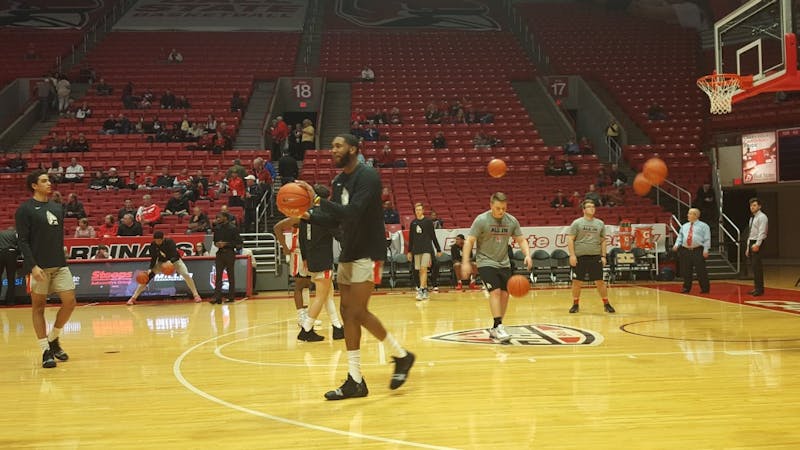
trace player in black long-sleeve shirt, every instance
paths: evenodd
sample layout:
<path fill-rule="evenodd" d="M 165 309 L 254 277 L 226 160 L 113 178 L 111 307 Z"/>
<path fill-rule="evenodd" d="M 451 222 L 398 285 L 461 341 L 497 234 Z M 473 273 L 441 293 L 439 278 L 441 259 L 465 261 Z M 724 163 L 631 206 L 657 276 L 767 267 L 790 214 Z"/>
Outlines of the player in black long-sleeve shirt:
<path fill-rule="evenodd" d="M 319 208 L 313 208 L 303 217 L 313 225 L 325 225 L 328 219 L 338 224 L 341 246 L 337 278 L 341 294 L 341 309 L 345 332 L 345 339 L 348 356 L 348 378 L 342 386 L 325 394 L 328 401 L 367 396 L 369 390 L 361 373 L 360 354 L 361 326 L 365 328 L 379 340 L 389 344 L 395 363 L 395 368 L 389 389 L 396 389 L 405 382 L 416 356 L 406 351 L 384 327 L 378 318 L 368 310 L 369 299 L 381 272 L 386 253 L 386 246 L 381 197 L 382 188 L 379 175 L 375 170 L 358 162 L 359 144 L 358 138 L 347 133 L 336 137 L 332 143 L 332 156 L 334 163 L 343 170 L 333 181 L 333 194 L 330 202 L 316 195 L 310 184 L 300 181 Z"/>
<path fill-rule="evenodd" d="M 20 250 L 24 256 L 24 273 L 30 273 L 30 282 L 33 325 L 40 347 L 43 352 L 42 363 L 43 368 L 56 368 L 56 359 L 63 361 L 68 360 L 68 354 L 60 347 L 59 338 L 60 332 L 69 319 L 76 305 L 75 288 L 71 272 L 68 267 L 64 250 L 64 230 L 63 226 L 64 212 L 61 204 L 49 201 L 52 189 L 48 174 L 40 169 L 30 173 L 26 178 L 26 185 L 34 196 L 20 205 L 15 215 Z M 62 305 L 57 314 L 52 330 L 47 334 L 44 314 L 47 296 L 53 293 L 58 293 Z"/>
<path fill-rule="evenodd" d="M 155 231 L 153 235 L 153 240 L 149 247 L 151 258 L 148 271 L 148 282 L 154 278 L 156 274 L 163 272 L 162 264 L 169 262 L 174 266 L 174 272 L 180 274 L 192 293 L 194 301 L 198 303 L 202 301 L 195 284 L 185 264 L 178 253 L 177 246 L 174 240 L 170 238 L 165 238 L 163 231 Z M 145 289 L 148 284 L 139 284 L 134 293 L 128 301 L 127 305 L 134 305 L 140 295 Z"/>
<path fill-rule="evenodd" d="M 424 300 L 428 299 L 428 270 L 434 257 L 433 253 L 434 247 L 436 251 L 436 256 L 441 256 L 441 248 L 436 237 L 433 223 L 431 219 L 425 216 L 424 211 L 424 207 L 422 203 L 415 203 L 415 214 L 416 218 L 410 223 L 409 230 L 409 250 L 407 254 L 408 261 L 413 262 L 414 268 L 418 274 L 419 284 L 416 297 L 417 300 Z"/>
<path fill-rule="evenodd" d="M 235 272 L 234 268 L 237 249 L 241 248 L 242 242 L 238 229 L 233 225 L 228 222 L 227 216 L 223 213 L 216 214 L 216 226 L 213 235 L 214 244 L 217 248 L 215 263 L 215 268 L 216 272 L 214 298 L 211 303 L 222 304 L 222 284 L 223 270 L 227 271 L 229 283 L 228 298 L 225 302 L 233 302 L 235 299 Z"/>

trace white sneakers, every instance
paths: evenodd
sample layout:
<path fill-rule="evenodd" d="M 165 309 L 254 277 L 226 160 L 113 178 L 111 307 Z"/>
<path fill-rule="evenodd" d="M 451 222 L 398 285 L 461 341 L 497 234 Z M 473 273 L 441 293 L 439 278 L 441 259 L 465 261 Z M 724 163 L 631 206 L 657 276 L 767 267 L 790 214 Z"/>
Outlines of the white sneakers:
<path fill-rule="evenodd" d="M 497 327 L 489 329 L 490 337 L 502 343 L 507 342 L 511 339 L 510 335 L 505 329 L 504 324 L 499 324 Z"/>

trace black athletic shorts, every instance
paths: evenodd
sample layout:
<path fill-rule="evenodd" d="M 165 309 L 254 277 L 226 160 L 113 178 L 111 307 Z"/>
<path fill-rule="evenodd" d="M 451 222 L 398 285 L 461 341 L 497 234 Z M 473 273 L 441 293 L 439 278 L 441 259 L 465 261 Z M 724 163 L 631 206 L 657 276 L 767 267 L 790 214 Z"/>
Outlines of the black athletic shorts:
<path fill-rule="evenodd" d="M 600 255 L 584 255 L 577 257 L 577 264 L 574 270 L 574 278 L 583 282 L 588 274 L 588 281 L 603 280 L 603 267 L 602 260 Z"/>
<path fill-rule="evenodd" d="M 482 282 L 489 292 L 498 289 L 505 290 L 509 279 L 512 275 L 512 270 L 510 267 L 506 268 L 484 267 L 479 267 L 478 272 Z"/>

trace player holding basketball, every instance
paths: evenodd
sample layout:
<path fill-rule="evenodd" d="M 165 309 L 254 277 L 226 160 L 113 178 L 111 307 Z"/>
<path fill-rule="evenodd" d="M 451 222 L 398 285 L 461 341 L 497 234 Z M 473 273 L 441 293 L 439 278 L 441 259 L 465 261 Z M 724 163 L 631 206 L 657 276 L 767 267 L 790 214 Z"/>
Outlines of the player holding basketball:
<path fill-rule="evenodd" d="M 294 280 L 294 302 L 296 307 L 298 326 L 302 326 L 308 316 L 308 311 L 305 305 L 309 303 L 311 280 L 308 273 L 306 264 L 303 259 L 299 245 L 299 234 L 300 218 L 288 217 L 278 222 L 273 228 L 274 233 L 279 244 L 282 248 L 284 254 L 288 256 L 290 273 Z M 287 245 L 285 235 L 291 230 L 291 246 Z"/>
<path fill-rule="evenodd" d="M 477 216 L 471 227 L 462 250 L 461 271 L 462 280 L 469 278 L 472 272 L 471 251 L 476 246 L 476 261 L 479 275 L 489 294 L 489 303 L 494 325 L 489 330 L 490 336 L 500 342 L 507 342 L 511 339 L 502 322 L 507 310 L 509 295 L 506 289 L 508 281 L 513 273 L 509 256 L 509 239 L 514 238 L 525 256 L 524 263 L 529 270 L 533 267 L 528 242 L 524 237 L 518 220 L 507 212 L 507 196 L 501 192 L 495 192 L 490 199 L 490 210 Z"/>
<path fill-rule="evenodd" d="M 332 334 L 334 340 L 344 339 L 344 332 L 334 300 L 333 283 L 333 235 L 330 228 L 318 225 L 313 226 L 308 221 L 302 220 L 299 226 L 298 242 L 303 262 L 310 279 L 316 285 L 316 295 L 314 301 L 310 303 L 306 316 L 301 324 L 302 328 L 298 335 L 298 340 L 307 341 L 320 341 L 325 339 L 314 331 L 313 327 L 324 303 L 332 324 Z M 314 186 L 315 193 L 321 198 L 328 198 L 330 194 L 329 188 L 318 184 Z M 322 214 L 318 214 L 317 219 L 322 220 Z"/>
<path fill-rule="evenodd" d="M 148 272 L 148 282 L 154 278 L 157 273 L 163 273 L 162 263 L 170 262 L 173 264 L 175 272 L 181 275 L 190 291 L 192 292 L 194 301 L 198 303 L 202 301 L 195 284 L 185 264 L 178 253 L 176 244 L 174 240 L 170 238 L 165 238 L 163 231 L 155 231 L 153 234 L 153 240 L 150 245 L 150 250 L 151 258 Z M 146 288 L 146 284 L 138 284 L 136 290 L 127 302 L 127 305 L 134 305 L 140 295 Z"/>
<path fill-rule="evenodd" d="M 304 216 L 312 225 L 325 224 L 329 219 L 337 223 L 341 234 L 341 249 L 338 268 L 338 281 L 341 294 L 341 309 L 345 332 L 345 340 L 348 357 L 348 377 L 342 386 L 325 394 L 327 400 L 338 400 L 369 395 L 367 385 L 361 373 L 360 354 L 361 326 L 365 328 L 379 340 L 389 345 L 394 356 L 395 367 L 389 389 L 396 389 L 403 385 L 415 360 L 414 354 L 405 350 L 374 314 L 369 311 L 368 305 L 375 283 L 379 282 L 383 261 L 387 255 L 381 197 L 382 187 L 377 171 L 359 162 L 359 138 L 349 134 L 341 134 L 332 141 L 332 156 L 334 163 L 343 170 L 333 181 L 333 193 L 330 201 L 317 196 L 308 183 L 298 181 L 308 192 L 317 207 L 313 208 Z"/>
<path fill-rule="evenodd" d="M 605 311 L 614 314 L 615 310 L 608 300 L 606 284 L 603 279 L 603 268 L 606 263 L 605 223 L 594 217 L 596 205 L 593 201 L 587 199 L 582 202 L 583 217 L 574 220 L 569 229 L 567 238 L 570 265 L 574 268 L 572 287 L 573 304 L 569 311 L 571 313 L 579 313 L 579 302 L 583 279 L 588 275 L 590 281 L 594 281 L 603 302 Z"/>
<path fill-rule="evenodd" d="M 57 366 L 56 360 L 67 361 L 69 356 L 61 347 L 59 341 L 60 332 L 69 319 L 76 305 L 75 288 L 72 275 L 67 263 L 64 250 L 64 231 L 63 227 L 64 211 L 61 204 L 48 200 L 53 188 L 46 171 L 36 170 L 26 176 L 26 186 L 33 194 L 32 198 L 22 203 L 16 211 L 15 218 L 20 247 L 24 260 L 24 271 L 29 274 L 33 327 L 42 352 L 42 368 L 53 368 Z M 62 304 L 50 333 L 46 333 L 46 323 L 44 315 L 47 297 L 51 293 L 57 293 Z"/>

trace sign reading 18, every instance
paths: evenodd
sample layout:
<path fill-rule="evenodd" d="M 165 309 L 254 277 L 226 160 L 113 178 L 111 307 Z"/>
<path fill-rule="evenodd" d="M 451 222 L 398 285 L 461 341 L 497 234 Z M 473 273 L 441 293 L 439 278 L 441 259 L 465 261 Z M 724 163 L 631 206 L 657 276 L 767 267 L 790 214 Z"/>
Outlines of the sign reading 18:
<path fill-rule="evenodd" d="M 312 97 L 313 93 L 312 92 L 312 85 L 304 82 L 297 82 L 293 87 L 295 94 L 297 98 L 307 99 Z"/>

